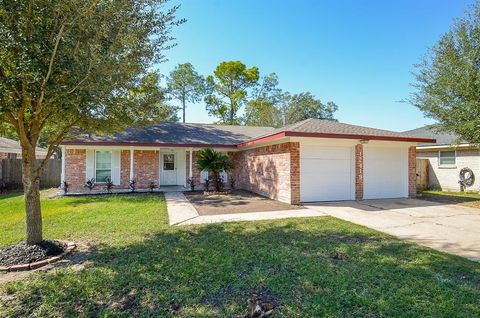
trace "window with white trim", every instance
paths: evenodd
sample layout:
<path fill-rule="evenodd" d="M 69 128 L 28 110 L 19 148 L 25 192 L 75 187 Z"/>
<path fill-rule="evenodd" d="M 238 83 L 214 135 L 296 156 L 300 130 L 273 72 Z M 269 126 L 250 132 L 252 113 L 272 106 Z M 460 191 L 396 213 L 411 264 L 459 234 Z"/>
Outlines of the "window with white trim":
<path fill-rule="evenodd" d="M 112 179 L 112 151 L 96 151 L 95 156 L 95 181 L 98 183 L 104 183 Z"/>
<path fill-rule="evenodd" d="M 439 166 L 455 166 L 456 162 L 456 152 L 454 151 L 440 151 L 439 154 Z"/>

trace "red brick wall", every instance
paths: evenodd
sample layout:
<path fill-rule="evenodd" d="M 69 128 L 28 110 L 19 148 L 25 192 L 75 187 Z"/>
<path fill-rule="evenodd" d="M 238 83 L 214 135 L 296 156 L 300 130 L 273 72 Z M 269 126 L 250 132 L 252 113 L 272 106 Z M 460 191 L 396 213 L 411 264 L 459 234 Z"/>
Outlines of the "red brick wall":
<path fill-rule="evenodd" d="M 261 147 L 237 152 L 234 155 L 235 168 L 233 174 L 236 181 L 236 187 L 244 189 L 264 195 L 284 202 L 293 203 L 298 202 L 300 194 L 299 187 L 299 143 L 287 143 Z M 293 153 L 293 160 L 290 154 Z"/>
<path fill-rule="evenodd" d="M 65 166 L 66 166 L 65 173 L 65 180 L 69 187 L 68 191 L 75 190 L 83 190 L 86 179 L 86 149 L 66 149 Z"/>
<path fill-rule="evenodd" d="M 291 201 L 290 203 L 294 204 L 298 204 L 300 201 L 300 144 L 297 142 L 293 143 L 290 143 L 290 174 L 291 196 Z"/>
<path fill-rule="evenodd" d="M 130 159 L 131 157 L 130 150 L 121 150 L 120 159 L 121 160 L 120 165 L 121 165 L 120 170 L 120 187 L 123 188 L 127 188 L 129 187 L 130 175 Z"/>
<path fill-rule="evenodd" d="M 413 198 L 416 197 L 417 192 L 416 185 L 416 148 L 415 146 L 411 146 L 408 150 L 408 169 L 409 191 L 409 197 Z"/>
<path fill-rule="evenodd" d="M 362 200 L 363 198 L 363 145 L 359 144 L 358 143 L 355 147 L 355 199 L 358 200 Z"/>
<path fill-rule="evenodd" d="M 153 150 L 134 150 L 134 178 L 137 182 L 136 184 L 137 188 L 141 189 L 141 188 L 145 189 L 149 187 L 150 183 L 153 182 L 158 186 L 159 178 L 159 151 Z"/>

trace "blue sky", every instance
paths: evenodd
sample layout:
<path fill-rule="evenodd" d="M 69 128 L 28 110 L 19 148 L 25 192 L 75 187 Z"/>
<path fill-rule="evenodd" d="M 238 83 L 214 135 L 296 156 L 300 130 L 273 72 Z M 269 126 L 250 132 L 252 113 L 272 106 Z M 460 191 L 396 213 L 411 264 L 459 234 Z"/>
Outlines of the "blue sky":
<path fill-rule="evenodd" d="M 414 65 L 451 25 L 454 18 L 462 16 L 473 0 L 416 0 L 312 1 L 288 1 L 244 0 L 240 1 L 200 0 L 174 1 L 182 5 L 177 15 L 188 20 L 185 24 L 175 29 L 173 33 L 179 45 L 167 52 L 168 61 L 158 66 L 161 73 L 166 75 L 178 63 L 191 62 L 200 74 L 209 75 L 221 61 L 240 60 L 248 66 L 258 66 L 262 75 L 274 72 L 279 76 L 281 88 L 294 93 L 309 91 L 325 102 L 332 100 L 340 106 L 335 118 L 342 122 L 398 131 L 412 129 L 432 122 L 414 107 L 397 101 L 407 98 L 412 91 Z M 212 122 L 216 119 L 208 116 L 203 102 L 187 107 L 187 122 Z"/>

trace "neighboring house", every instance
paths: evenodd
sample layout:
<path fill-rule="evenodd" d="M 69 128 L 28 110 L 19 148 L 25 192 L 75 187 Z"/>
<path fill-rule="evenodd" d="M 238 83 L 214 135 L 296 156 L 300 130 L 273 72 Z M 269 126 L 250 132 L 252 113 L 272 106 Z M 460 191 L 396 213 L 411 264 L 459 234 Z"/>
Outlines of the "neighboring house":
<path fill-rule="evenodd" d="M 4 158 L 15 159 L 21 159 L 22 155 L 21 147 L 19 142 L 8 138 L 0 137 L 0 159 L 6 159 Z M 47 150 L 42 148 L 36 147 L 36 155 L 37 159 L 44 159 L 47 154 Z"/>
<path fill-rule="evenodd" d="M 416 196 L 415 149 L 417 143 L 435 142 L 435 140 L 401 133 L 346 124 L 333 121 L 309 119 L 278 129 L 263 127 L 231 126 L 183 123 L 165 123 L 143 129 L 130 129 L 112 136 L 80 136 L 74 140 L 66 140 L 61 145 L 63 153 L 62 178 L 69 186 L 69 190 L 82 190 L 87 179 L 94 178 L 98 181 L 104 181 L 109 177 L 118 188 L 128 188 L 129 179 L 135 179 L 139 188 L 147 188 L 151 181 L 163 186 L 176 185 L 187 186 L 187 179 L 193 175 L 196 184 L 202 184 L 201 172 L 195 168 L 195 158 L 202 148 L 209 147 L 226 152 L 234 158 L 235 169 L 229 174 L 229 178 L 234 178 L 236 188 L 246 189 L 284 202 L 293 203 L 313 201 L 324 201 L 408 197 Z"/>
<path fill-rule="evenodd" d="M 459 176 L 461 168 L 470 168 L 474 173 L 476 180 L 473 186 L 465 188 L 468 191 L 480 191 L 480 150 L 476 146 L 460 140 L 458 136 L 452 134 L 438 133 L 432 130 L 432 126 L 427 126 L 404 132 L 404 133 L 415 136 L 426 136 L 437 140 L 436 144 L 419 144 L 417 147 L 417 159 L 425 159 L 429 161 L 428 178 L 428 186 L 431 188 L 436 188 L 449 191 L 460 191 Z"/>

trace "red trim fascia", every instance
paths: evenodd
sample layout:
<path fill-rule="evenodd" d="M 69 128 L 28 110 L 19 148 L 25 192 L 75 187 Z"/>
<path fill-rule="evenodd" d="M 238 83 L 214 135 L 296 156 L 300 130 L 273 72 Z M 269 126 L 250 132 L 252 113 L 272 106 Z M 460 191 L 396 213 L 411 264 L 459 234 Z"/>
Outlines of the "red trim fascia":
<path fill-rule="evenodd" d="M 280 132 L 282 133 L 279 133 L 253 140 L 241 143 L 236 146 L 239 147 L 244 147 L 256 144 L 270 141 L 280 139 L 286 137 L 286 133 L 284 132 Z"/>
<path fill-rule="evenodd" d="M 289 131 L 291 132 L 286 132 L 286 136 L 293 137 L 307 137 L 328 138 L 351 139 L 379 140 L 384 141 L 393 141 L 414 142 L 436 143 L 436 139 L 425 138 L 409 137 L 384 136 L 359 135 L 351 134 L 340 134 L 318 133 L 296 132 Z"/>
<path fill-rule="evenodd" d="M 128 142 L 120 142 L 108 141 L 104 142 L 100 141 L 93 142 L 71 141 L 67 141 L 60 143 L 60 145 L 87 146 L 130 146 L 134 147 L 139 146 L 139 147 L 143 146 L 148 147 L 146 146 L 153 147 L 178 147 L 180 148 L 187 147 L 206 148 L 204 147 L 219 148 L 236 148 L 236 145 L 214 144 L 186 144 L 164 143 L 150 143 Z"/>
<path fill-rule="evenodd" d="M 354 139 L 377 140 L 384 141 L 411 142 L 437 143 L 435 139 L 426 138 L 406 137 L 382 136 L 361 135 L 347 134 L 338 134 L 316 133 L 299 132 L 287 131 L 288 132 L 283 132 L 242 143 L 236 147 L 244 147 L 275 140 L 287 137 L 304 137 L 325 138 Z"/>

